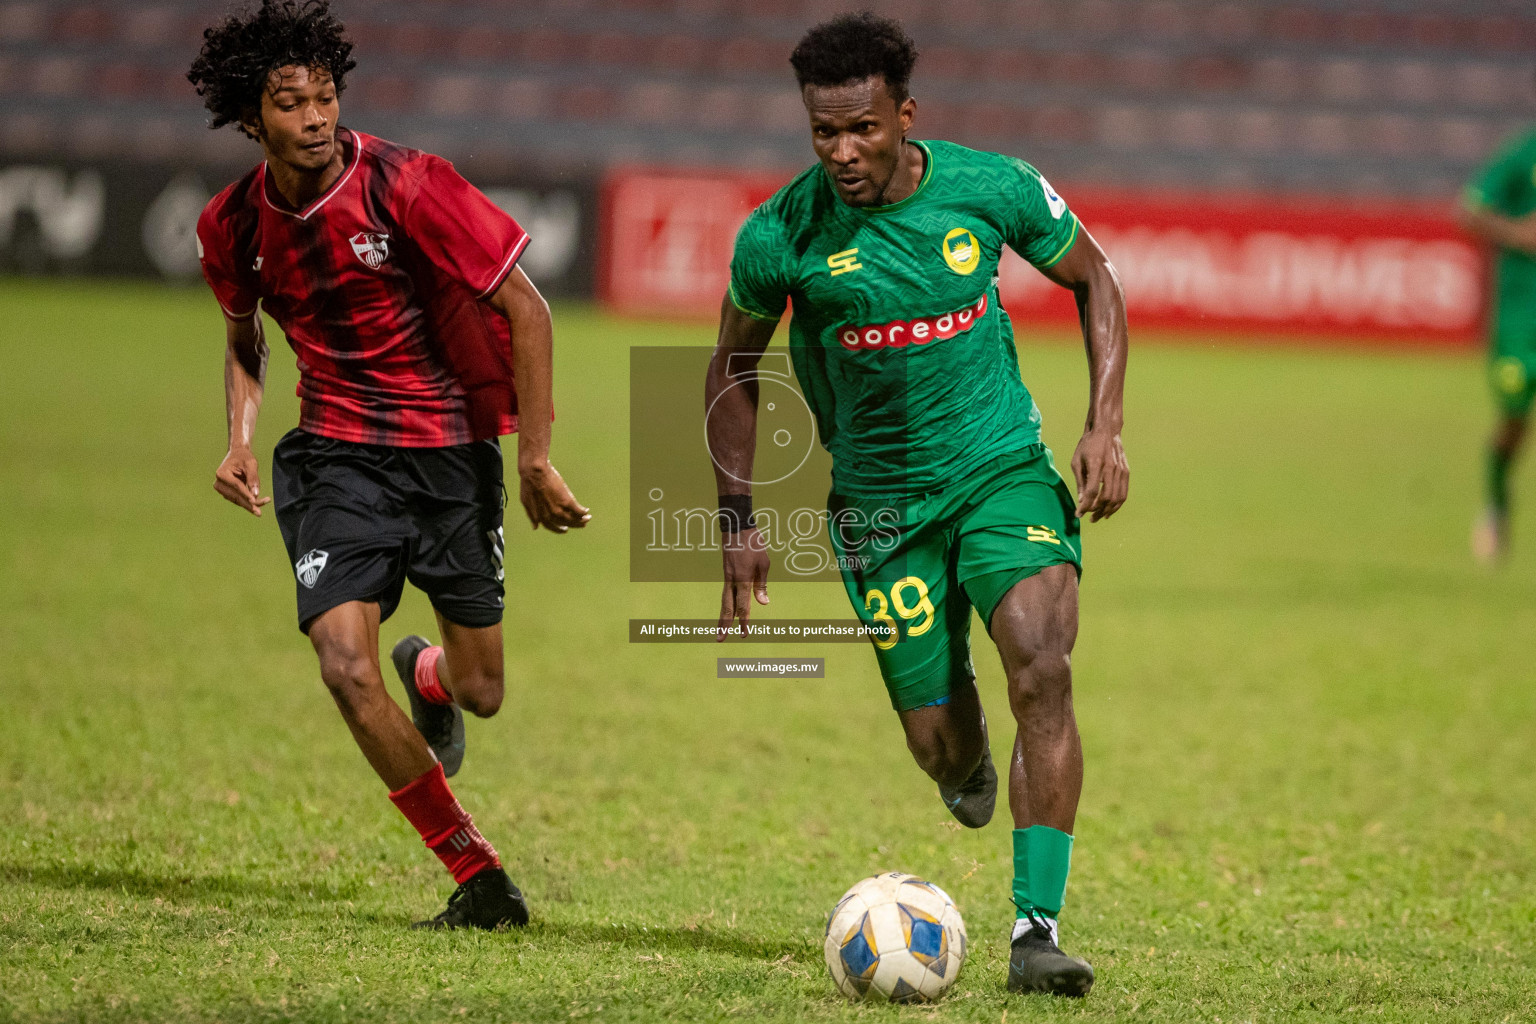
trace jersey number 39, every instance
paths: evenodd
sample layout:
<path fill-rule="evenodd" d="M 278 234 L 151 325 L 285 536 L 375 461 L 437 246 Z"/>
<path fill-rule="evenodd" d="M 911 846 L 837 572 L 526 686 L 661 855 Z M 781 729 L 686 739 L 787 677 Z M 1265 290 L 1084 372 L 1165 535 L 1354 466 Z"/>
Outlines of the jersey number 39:
<path fill-rule="evenodd" d="M 869 589 L 864 604 L 874 623 L 886 626 L 883 637 L 879 632 L 873 635 L 872 640 L 876 647 L 883 649 L 894 647 L 900 638 L 898 624 L 888 613 L 893 609 L 903 620 L 922 620 L 907 628 L 906 635 L 910 637 L 920 636 L 932 628 L 936 615 L 936 610 L 930 599 L 928 586 L 917 576 L 909 576 L 899 580 L 891 586 L 889 599 L 880 588 Z M 908 604 L 909 591 L 916 594 L 915 607 Z"/>

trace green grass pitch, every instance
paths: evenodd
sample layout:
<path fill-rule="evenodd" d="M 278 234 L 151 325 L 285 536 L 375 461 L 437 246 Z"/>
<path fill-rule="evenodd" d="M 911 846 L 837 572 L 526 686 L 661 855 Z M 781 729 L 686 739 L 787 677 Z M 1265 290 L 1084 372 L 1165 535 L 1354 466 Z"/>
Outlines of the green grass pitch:
<path fill-rule="evenodd" d="M 1084 1003 L 1005 994 L 1010 850 L 1005 814 L 980 833 L 959 832 L 906 752 L 868 651 L 852 646 L 734 648 L 733 653 L 826 655 L 827 679 L 788 685 L 714 679 L 714 647 L 628 645 L 628 617 L 713 615 L 717 587 L 627 582 L 626 379 L 629 345 L 711 342 L 707 327 L 625 324 L 577 306 L 558 307 L 556 462 L 597 517 L 581 535 L 534 533 L 508 514 L 508 700 L 498 719 L 470 724 L 470 754 L 455 787 L 529 895 L 536 921 L 524 934 L 413 935 L 405 925 L 436 910 L 453 886 L 384 796 L 320 685 L 312 655 L 293 623 L 292 586 L 274 521 L 241 515 L 211 489 L 223 445 L 220 317 L 206 293 L 114 284 L 6 282 L 0 295 L 0 1021 L 505 1021 L 780 1019 L 1255 1021 L 1529 1021 L 1536 917 L 1536 513 L 1521 511 L 1514 559 L 1496 574 L 1476 569 L 1466 553 L 1489 407 L 1474 356 L 1233 347 L 1205 340 L 1141 345 L 1132 354 L 1125 436 L 1133 469 L 1132 499 L 1116 520 L 1090 527 L 1075 691 L 1088 768 L 1063 936 L 1099 973 Z M 974 945 L 958 984 L 936 1009 L 850 1007 L 835 995 L 820 958 L 824 914 L 852 881 L 887 868 L 927 875 L 957 898 Z M 1064 465 L 1087 399 L 1082 354 L 1064 333 L 1024 337 L 1021 360 Z M 293 357 L 275 333 L 261 456 L 296 419 Z M 844 596 L 832 583 L 777 586 L 770 616 L 845 617 Z M 1000 756 L 1010 736 L 997 659 L 978 630 L 977 662 Z M 427 602 L 414 594 L 386 627 L 386 639 L 431 626 Z M 699 401 L 701 381 L 679 382 L 680 401 Z M 1536 506 L 1536 474 L 1525 471 L 1520 492 Z"/>

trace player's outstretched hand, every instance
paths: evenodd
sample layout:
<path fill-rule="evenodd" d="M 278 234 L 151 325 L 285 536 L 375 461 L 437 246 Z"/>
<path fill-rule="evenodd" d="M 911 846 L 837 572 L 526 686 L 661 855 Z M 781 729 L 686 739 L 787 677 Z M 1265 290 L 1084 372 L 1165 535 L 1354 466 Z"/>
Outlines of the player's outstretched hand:
<path fill-rule="evenodd" d="M 1117 431 L 1091 429 L 1085 432 L 1074 453 L 1072 466 L 1078 490 L 1077 517 L 1090 516 L 1094 523 L 1115 513 L 1128 498 L 1129 470 L 1120 435 Z"/>
<path fill-rule="evenodd" d="M 520 500 L 535 531 L 541 525 L 552 532 L 565 533 L 570 529 L 583 527 L 591 518 L 590 511 L 576 500 L 560 474 L 547 460 L 531 460 L 525 463 L 520 460 L 518 468 L 520 479 Z"/>
<path fill-rule="evenodd" d="M 1530 256 L 1536 256 L 1536 213 L 1531 213 L 1515 218 L 1511 218 L 1509 224 L 1508 246 Z"/>
<path fill-rule="evenodd" d="M 762 605 L 768 605 L 767 579 L 770 563 L 765 540 L 755 527 L 749 526 L 735 534 L 727 534 L 723 537 L 722 546 L 724 582 L 716 642 L 723 641 L 735 621 L 740 621 L 739 631 L 745 635 L 753 597 Z"/>
<path fill-rule="evenodd" d="M 226 499 L 259 517 L 262 507 L 270 503 L 272 498 L 260 496 L 259 468 L 257 460 L 250 448 L 231 448 L 216 471 L 215 490 Z"/>

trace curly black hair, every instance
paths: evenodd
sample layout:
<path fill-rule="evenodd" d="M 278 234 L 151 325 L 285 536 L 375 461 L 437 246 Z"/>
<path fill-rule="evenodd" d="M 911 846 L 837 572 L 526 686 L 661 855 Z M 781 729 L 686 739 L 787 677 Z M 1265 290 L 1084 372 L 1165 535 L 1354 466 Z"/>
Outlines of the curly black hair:
<path fill-rule="evenodd" d="M 918 56 L 917 48 L 898 21 L 865 11 L 841 15 L 814 27 L 805 34 L 790 56 L 799 85 L 835 86 L 877 75 L 883 76 L 889 92 L 898 105 L 907 99 L 910 76 Z"/>
<path fill-rule="evenodd" d="M 204 45 L 187 74 L 211 115 L 210 129 L 235 124 L 244 131 L 241 121 L 258 108 L 272 72 L 287 65 L 328 71 L 338 94 L 344 89 L 344 76 L 357 65 L 351 58 L 352 44 L 345 36 L 342 24 L 330 13 L 328 0 L 263 0 L 258 8 L 233 14 L 204 31 Z"/>

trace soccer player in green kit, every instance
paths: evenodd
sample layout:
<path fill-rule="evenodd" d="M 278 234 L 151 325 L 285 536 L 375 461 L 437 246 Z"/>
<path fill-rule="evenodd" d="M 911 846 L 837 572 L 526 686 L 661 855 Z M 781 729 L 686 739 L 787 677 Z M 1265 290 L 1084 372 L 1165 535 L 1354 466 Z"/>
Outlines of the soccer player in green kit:
<path fill-rule="evenodd" d="M 1500 415 L 1487 451 L 1485 509 L 1474 528 L 1472 543 L 1475 557 L 1491 564 L 1506 552 L 1509 540 L 1509 473 L 1522 445 L 1536 388 L 1536 129 L 1532 129 L 1510 141 L 1467 188 L 1463 198 L 1463 223 L 1475 234 L 1493 245 L 1498 251 L 1490 325 L 1490 381 Z"/>
<path fill-rule="evenodd" d="M 752 213 L 738 235 L 716 351 L 708 373 L 709 439 L 719 488 L 724 570 L 720 633 L 749 618 L 751 599 L 767 604 L 768 555 L 751 516 L 750 484 L 758 411 L 752 373 L 789 301 L 791 360 L 834 465 L 828 525 L 850 599 L 862 621 L 887 630 L 874 641 L 877 660 L 912 753 L 959 822 L 978 829 L 991 819 L 998 784 L 969 652 L 969 613 L 976 607 L 1002 657 L 1017 734 L 1008 777 L 1015 867 L 1009 989 L 1083 996 L 1094 982 L 1091 966 L 1060 951 L 1056 919 L 1064 901 L 1083 759 L 1072 706 L 1070 658 L 1078 627 L 1079 517 L 1106 518 L 1126 501 L 1129 473 L 1120 437 L 1127 340 L 1122 292 L 1104 253 L 1042 176 L 1023 161 L 944 142 L 908 140 L 917 107 L 906 91 L 917 51 L 898 23 L 867 14 L 842 16 L 811 29 L 792 54 L 819 161 Z M 1040 438 L 1040 415 L 1021 379 L 1010 322 L 998 303 L 996 265 L 1005 244 L 1076 296 L 1088 352 L 1091 394 L 1086 429 L 1071 461 L 1079 495 L 1075 501 Z"/>

